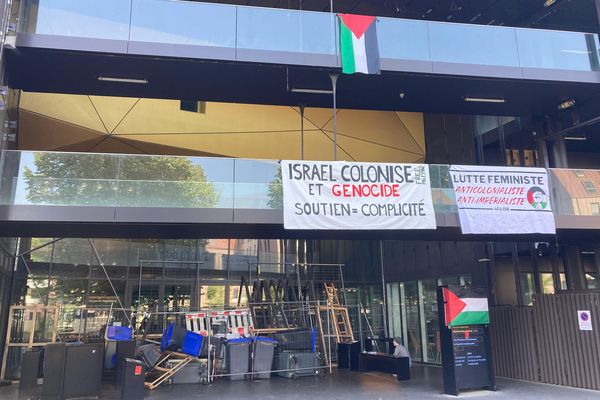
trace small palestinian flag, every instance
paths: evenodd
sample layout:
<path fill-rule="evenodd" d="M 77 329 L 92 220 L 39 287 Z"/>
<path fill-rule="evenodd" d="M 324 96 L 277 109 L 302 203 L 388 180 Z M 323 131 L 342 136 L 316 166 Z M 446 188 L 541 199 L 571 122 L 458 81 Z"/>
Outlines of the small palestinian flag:
<path fill-rule="evenodd" d="M 340 24 L 340 41 L 342 65 L 342 71 L 346 74 L 362 73 L 367 74 L 379 74 L 380 70 L 380 60 L 376 28 L 377 22 L 375 17 L 349 14 L 339 14 Z"/>
<path fill-rule="evenodd" d="M 488 301 L 485 288 L 454 286 L 443 287 L 443 294 L 445 306 L 445 322 L 448 327 L 466 325 L 471 325 L 490 324 Z"/>

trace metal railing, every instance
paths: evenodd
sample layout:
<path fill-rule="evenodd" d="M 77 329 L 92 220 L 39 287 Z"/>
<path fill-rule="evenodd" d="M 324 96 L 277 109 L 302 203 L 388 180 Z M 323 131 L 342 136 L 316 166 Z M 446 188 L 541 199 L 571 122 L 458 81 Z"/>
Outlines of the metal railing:
<path fill-rule="evenodd" d="M 271 160 L 114 154 L 45 152 L 28 151 L 3 151 L 0 162 L 0 205 L 142 207 L 283 210 L 283 197 L 279 161 Z M 551 204 L 556 215 L 600 216 L 600 170 L 585 169 L 549 169 Z M 429 165 L 433 202 L 436 213 L 453 213 L 457 211 L 456 203 L 447 165 Z M 170 179 L 162 180 L 167 168 Z"/>
<path fill-rule="evenodd" d="M 237 50 L 272 51 L 326 55 L 338 55 L 337 19 L 333 13 L 229 5 L 184 1 L 150 0 L 22 0 L 19 31 L 46 35 L 118 40 L 132 42 L 217 47 L 232 50 L 228 57 L 235 58 L 241 56 Z M 456 63 L 510 67 L 587 71 L 597 71 L 599 64 L 598 51 L 600 47 L 597 34 L 455 23 L 448 23 L 392 18 L 378 18 L 378 38 L 381 56 L 385 59 Z"/>

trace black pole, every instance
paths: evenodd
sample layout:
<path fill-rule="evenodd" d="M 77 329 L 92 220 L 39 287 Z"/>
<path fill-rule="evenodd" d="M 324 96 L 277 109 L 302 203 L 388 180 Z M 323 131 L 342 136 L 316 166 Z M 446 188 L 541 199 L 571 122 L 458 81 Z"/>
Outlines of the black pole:
<path fill-rule="evenodd" d="M 305 105 L 303 104 L 299 104 L 299 108 L 301 117 L 301 160 L 304 160 L 304 119 Z"/>
<path fill-rule="evenodd" d="M 333 100 L 333 141 L 334 145 L 333 160 L 337 162 L 337 82 L 338 74 L 330 74 L 332 84 Z"/>

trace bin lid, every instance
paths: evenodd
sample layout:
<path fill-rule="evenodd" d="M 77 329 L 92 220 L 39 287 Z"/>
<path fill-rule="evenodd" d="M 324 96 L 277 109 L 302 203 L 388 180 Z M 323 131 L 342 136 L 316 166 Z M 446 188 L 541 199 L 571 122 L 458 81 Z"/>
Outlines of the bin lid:
<path fill-rule="evenodd" d="M 275 340 L 271 338 L 267 337 L 255 337 L 254 340 L 256 341 L 260 341 L 269 342 L 277 344 L 278 342 Z"/>
<path fill-rule="evenodd" d="M 249 343 L 253 340 L 249 338 L 237 338 L 235 339 L 231 339 L 227 340 L 227 343 Z"/>

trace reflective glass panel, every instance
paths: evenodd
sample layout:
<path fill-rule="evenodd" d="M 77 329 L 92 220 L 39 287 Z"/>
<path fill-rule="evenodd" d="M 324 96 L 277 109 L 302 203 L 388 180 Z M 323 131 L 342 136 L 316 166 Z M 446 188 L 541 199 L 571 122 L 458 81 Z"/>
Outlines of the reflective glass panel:
<path fill-rule="evenodd" d="M 235 47 L 236 13 L 236 8 L 232 6 L 184 1 L 152 0 L 133 0 L 132 9 L 131 41 L 137 41 L 208 46 Z"/>
<path fill-rule="evenodd" d="M 598 70 L 598 54 L 599 44 L 597 35 L 574 32 L 553 31 L 530 29 L 517 29 L 517 36 L 521 66 L 525 67 L 589 71 Z"/>
<path fill-rule="evenodd" d="M 105 0 L 101 1 L 91 0 L 36 0 L 25 2 L 30 14 L 26 25 L 21 25 L 22 30 L 39 34 L 108 39 L 128 40 L 129 32 L 130 8 L 130 1 L 118 0 Z M 37 13 L 34 12 L 37 5 Z"/>
<path fill-rule="evenodd" d="M 430 59 L 429 52 L 429 44 L 427 23 L 422 21 L 409 20 L 390 18 L 378 18 L 377 30 L 380 55 L 383 58 L 427 61 Z M 410 38 L 410 40 L 405 39 Z"/>
<path fill-rule="evenodd" d="M 235 208 L 262 209 L 282 209 L 283 205 L 283 195 L 281 179 L 281 167 L 277 161 L 266 161 L 258 160 L 236 159 L 235 164 Z"/>
<path fill-rule="evenodd" d="M 292 10 L 271 9 L 254 7 L 238 7 L 237 44 L 238 48 L 262 50 L 297 52 L 324 54 L 335 54 L 335 33 L 336 25 L 334 21 L 335 16 L 329 13 L 303 12 Z"/>
<path fill-rule="evenodd" d="M 519 61 L 514 28 L 488 27 L 489 26 L 429 22 L 429 33 L 431 56 L 432 61 L 442 62 L 519 67 Z"/>
<path fill-rule="evenodd" d="M 421 328 L 419 309 L 419 303 L 420 301 L 418 293 L 417 282 L 409 282 L 404 283 L 405 293 L 406 319 L 408 338 L 404 340 L 408 343 L 408 349 L 413 360 L 418 361 L 422 361 Z"/>

